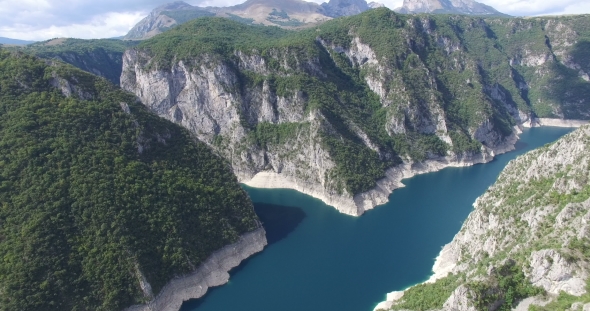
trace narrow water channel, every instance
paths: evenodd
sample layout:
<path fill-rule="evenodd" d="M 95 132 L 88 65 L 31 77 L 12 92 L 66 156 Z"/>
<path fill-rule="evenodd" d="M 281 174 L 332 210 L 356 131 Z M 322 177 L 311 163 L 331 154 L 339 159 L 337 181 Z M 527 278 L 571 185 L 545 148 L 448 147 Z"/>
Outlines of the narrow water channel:
<path fill-rule="evenodd" d="M 262 252 L 247 260 L 232 272 L 229 284 L 210 290 L 203 298 L 185 303 L 181 311 L 372 311 L 373 307 L 384 298 L 387 292 L 403 289 L 428 278 L 435 258 L 443 245 L 451 241 L 472 209 L 473 202 L 491 185 L 508 162 L 523 153 L 554 141 L 572 129 L 546 127 L 527 130 L 523 133 L 515 151 L 499 156 L 491 163 L 463 168 L 450 168 L 404 180 L 406 187 L 393 191 L 388 203 L 358 217 L 344 215 L 316 199 L 292 190 L 273 190 L 246 188 L 267 231 L 269 246 Z"/>

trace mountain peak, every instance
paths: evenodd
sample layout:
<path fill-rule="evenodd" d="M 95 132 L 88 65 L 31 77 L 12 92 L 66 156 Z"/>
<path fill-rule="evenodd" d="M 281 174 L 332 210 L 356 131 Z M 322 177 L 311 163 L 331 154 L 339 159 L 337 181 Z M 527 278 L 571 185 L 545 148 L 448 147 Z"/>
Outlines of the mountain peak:
<path fill-rule="evenodd" d="M 368 4 L 366 0 L 330 0 L 322 5 L 312 2 L 301 0 L 248 0 L 243 3 L 228 7 L 201 7 L 193 6 L 183 1 L 178 1 L 165 4 L 158 7 L 131 29 L 124 39 L 133 40 L 140 40 L 152 37 L 172 27 L 196 18 L 206 16 L 216 16 L 228 18 L 243 23 L 277 26 L 291 29 L 305 27 L 318 24 L 336 17 L 356 15 L 373 8 L 383 7 L 381 3 L 373 2 Z"/>
<path fill-rule="evenodd" d="M 327 16 L 334 17 L 349 16 L 358 14 L 370 9 L 369 6 L 365 0 L 331 0 L 327 3 L 322 3 L 321 7 L 323 7 L 325 11 Z"/>
<path fill-rule="evenodd" d="M 154 9 L 150 14 L 151 15 L 157 15 L 164 11 L 179 10 L 194 9 L 195 7 L 183 1 L 174 1 L 176 2 L 172 2 L 164 4 Z"/>
<path fill-rule="evenodd" d="M 404 0 L 402 7 L 394 10 L 400 13 L 431 13 L 454 14 L 477 15 L 505 15 L 492 7 L 472 0 Z"/>

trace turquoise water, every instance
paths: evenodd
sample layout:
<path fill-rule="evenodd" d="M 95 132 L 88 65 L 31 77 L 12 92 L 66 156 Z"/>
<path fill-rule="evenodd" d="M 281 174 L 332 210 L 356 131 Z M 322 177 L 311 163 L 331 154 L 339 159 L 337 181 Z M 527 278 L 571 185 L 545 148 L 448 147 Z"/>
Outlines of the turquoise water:
<path fill-rule="evenodd" d="M 464 168 L 448 168 L 438 172 L 421 175 L 403 181 L 406 187 L 393 191 L 388 203 L 357 217 L 343 215 L 320 201 L 292 190 L 270 190 L 246 188 L 255 204 L 257 212 L 264 223 L 270 244 L 263 252 L 254 256 L 232 271 L 229 284 L 209 290 L 205 297 L 185 303 L 181 311 L 218 311 L 224 310 L 247 311 L 371 311 L 376 304 L 384 299 L 387 292 L 403 289 L 428 278 L 435 258 L 443 245 L 451 241 L 472 209 L 472 204 L 495 180 L 508 161 L 525 152 L 555 140 L 572 130 L 559 128 L 533 128 L 523 133 L 515 151 L 499 156 L 491 163 Z"/>

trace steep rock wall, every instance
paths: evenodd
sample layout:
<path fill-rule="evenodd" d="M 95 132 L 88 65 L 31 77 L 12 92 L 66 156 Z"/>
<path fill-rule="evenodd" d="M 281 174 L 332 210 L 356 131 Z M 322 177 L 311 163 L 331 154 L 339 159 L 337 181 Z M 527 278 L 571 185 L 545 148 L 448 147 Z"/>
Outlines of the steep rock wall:
<path fill-rule="evenodd" d="M 240 264 L 240 262 L 261 251 L 267 244 L 264 228 L 260 228 L 256 230 L 242 235 L 236 243 L 228 245 L 212 254 L 192 273 L 174 279 L 167 284 L 161 291 L 159 295 L 146 304 L 129 307 L 124 311 L 178 311 L 184 301 L 199 298 L 206 294 L 208 288 L 222 285 L 228 282 L 229 278 L 229 271 Z"/>
<path fill-rule="evenodd" d="M 528 153 L 510 162 L 493 185 L 475 202 L 474 209 L 453 241 L 444 246 L 435 262 L 432 277 L 426 282 L 434 283 L 450 274 L 464 275 L 466 279 L 454 290 L 441 310 L 474 310 L 476 296 L 468 284 L 479 281 L 485 281 L 497 267 L 511 261 L 523 270 L 528 282 L 543 289 L 549 294 L 547 299 L 524 299 L 522 304 L 548 304 L 562 291 L 570 295 L 579 296 L 585 294 L 590 265 L 587 257 L 579 252 L 589 242 L 590 201 L 587 182 L 590 159 L 590 127 L 585 126 L 566 136 L 551 145 Z M 396 292 L 388 295 L 387 301 L 378 305 L 375 309 L 386 309 L 403 301 L 404 292 Z M 489 310 L 495 310 L 500 305 L 494 305 Z"/>
<path fill-rule="evenodd" d="M 200 55 L 169 57 L 177 52 L 153 53 L 149 41 L 144 47 L 128 50 L 123 59 L 122 87 L 134 93 L 151 109 L 161 116 L 183 125 L 229 161 L 240 181 L 259 186 L 274 187 L 280 184 L 320 198 L 347 214 L 357 215 L 387 201 L 388 194 L 400 181 L 391 177 L 390 168 L 419 173 L 421 165 L 439 167 L 487 162 L 496 154 L 510 150 L 520 126 L 555 125 L 580 126 L 584 121 L 550 121 L 558 117 L 569 119 L 586 119 L 587 99 L 571 97 L 576 101 L 560 101 L 552 97 L 540 97 L 539 91 L 548 87 L 543 81 L 555 76 L 550 66 L 572 57 L 571 68 L 582 61 L 569 47 L 576 38 L 566 40 L 552 32 L 555 42 L 554 46 L 543 44 L 544 49 L 537 49 L 535 43 L 512 46 L 514 34 L 505 34 L 509 39 L 501 42 L 492 34 L 508 27 L 537 34 L 539 25 L 554 25 L 551 19 L 531 24 L 524 20 L 476 19 L 459 17 L 449 25 L 435 17 L 403 17 L 381 8 L 349 19 L 327 23 L 304 40 L 299 37 L 290 44 L 270 38 L 264 47 L 245 47 L 233 42 L 257 29 L 233 25 L 236 38 L 222 44 L 229 46 L 222 54 L 216 50 L 203 51 Z M 363 26 L 363 20 L 395 21 L 396 26 L 383 29 Z M 559 20 L 555 32 L 570 34 L 571 23 Z M 180 29 L 162 36 L 186 36 L 187 42 L 200 34 L 187 35 Z M 157 52 L 171 48 L 161 44 L 166 39 L 159 39 L 152 44 Z M 500 43 L 510 45 L 510 56 L 503 53 Z M 586 81 L 576 75 L 581 88 L 589 88 Z M 201 26 L 196 22 L 187 28 L 199 30 Z M 487 58 L 493 58 L 496 65 L 488 67 Z"/>

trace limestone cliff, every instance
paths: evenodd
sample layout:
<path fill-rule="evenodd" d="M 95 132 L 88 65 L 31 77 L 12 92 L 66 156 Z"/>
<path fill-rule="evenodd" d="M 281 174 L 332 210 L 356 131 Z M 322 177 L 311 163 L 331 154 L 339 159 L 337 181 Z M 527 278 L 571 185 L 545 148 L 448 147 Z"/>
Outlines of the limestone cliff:
<path fill-rule="evenodd" d="M 505 309 L 518 306 L 524 310 L 531 304 L 545 306 L 536 310 L 553 310 L 590 303 L 587 287 L 590 265 L 588 254 L 590 243 L 590 187 L 588 183 L 590 158 L 590 127 L 585 126 L 564 137 L 553 144 L 528 153 L 510 162 L 493 185 L 475 202 L 474 209 L 453 241 L 444 247 L 434 265 L 434 274 L 426 285 L 421 285 L 421 295 L 446 295 L 444 305 L 429 307 L 444 310 Z M 413 292 L 412 287 L 405 293 L 391 294 L 388 303 L 381 304 L 376 308 L 414 309 Z M 523 277 L 521 285 L 506 288 L 499 280 L 507 276 L 515 279 L 519 273 Z M 560 295 L 561 308 L 553 301 Z M 570 301 L 564 306 L 563 301 Z M 437 288 L 438 292 L 430 291 Z"/>
<path fill-rule="evenodd" d="M 94 39 L 88 40 L 69 38 L 57 38 L 41 42 L 37 42 L 17 49 L 45 59 L 56 59 L 98 76 L 103 77 L 115 84 L 119 84 L 122 67 L 122 57 L 123 53 L 126 49 L 135 45 L 133 42 L 111 39 Z"/>
<path fill-rule="evenodd" d="M 554 79 L 571 79 L 581 90 L 587 90 L 590 85 L 584 78 L 583 57 L 576 50 L 582 29 L 577 28 L 575 20 L 548 18 L 531 21 L 458 17 L 452 19 L 423 16 L 415 17 L 398 15 L 386 9 L 376 9 L 353 17 L 329 22 L 315 29 L 297 34 L 247 26 L 219 19 L 193 21 L 126 52 L 123 61 L 122 87 L 136 94 L 151 110 L 168 119 L 183 125 L 229 161 L 240 181 L 259 186 L 294 188 L 322 199 L 345 213 L 356 215 L 385 202 L 391 190 L 399 186 L 401 177 L 450 165 L 466 165 L 490 161 L 495 154 L 509 150 L 516 139 L 515 125 L 535 126 L 539 118 L 588 119 L 588 99 L 549 84 Z M 503 34 L 511 26 L 534 37 L 518 43 L 511 33 Z M 537 48 L 537 35 L 544 32 L 553 44 Z M 178 40 L 173 50 L 168 40 Z M 490 34 L 502 34 L 502 41 Z M 214 44 L 203 46 L 201 39 Z M 222 30 L 224 36 L 212 37 Z"/>
<path fill-rule="evenodd" d="M 178 311 L 184 301 L 200 298 L 206 294 L 208 288 L 222 285 L 228 282 L 229 278 L 228 272 L 233 268 L 237 266 L 244 260 L 256 253 L 262 251 L 267 244 L 264 228 L 260 228 L 256 230 L 242 235 L 236 243 L 226 246 L 210 255 L 195 271 L 172 280 L 163 288 L 159 295 L 147 303 L 142 305 L 135 305 L 124 310 L 129 311 Z"/>

